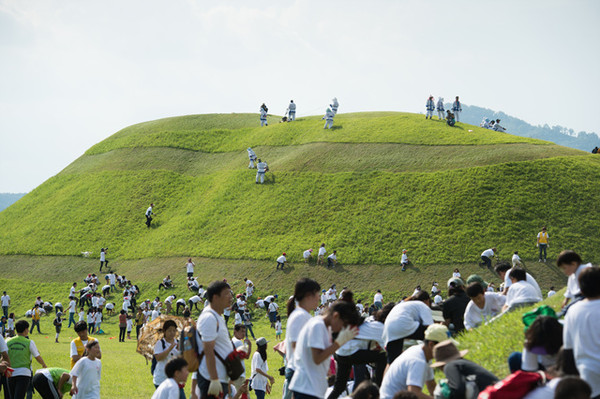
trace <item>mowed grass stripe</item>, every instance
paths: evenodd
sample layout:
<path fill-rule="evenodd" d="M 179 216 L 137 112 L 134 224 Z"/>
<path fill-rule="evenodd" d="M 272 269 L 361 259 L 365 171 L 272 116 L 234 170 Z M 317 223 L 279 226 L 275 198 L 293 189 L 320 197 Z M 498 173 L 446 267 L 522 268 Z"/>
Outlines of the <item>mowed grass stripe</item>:
<path fill-rule="evenodd" d="M 374 113 L 359 113 L 337 114 L 333 130 L 324 130 L 321 118 L 317 116 L 301 118 L 291 123 L 275 123 L 278 117 L 271 117 L 269 127 L 260 127 L 257 115 L 250 114 L 185 116 L 143 123 L 123 129 L 107 139 L 95 145 L 86 152 L 87 155 L 103 153 L 119 148 L 148 147 L 165 147 L 182 148 L 206 152 L 222 152 L 241 151 L 250 146 L 282 146 L 304 144 L 313 142 L 372 143 L 396 143 L 430 145 L 472 145 L 514 143 L 551 144 L 540 140 L 511 135 L 464 124 L 449 128 L 444 121 L 425 120 L 423 115 L 391 112 L 376 112 Z M 232 119 L 231 125 L 227 124 L 228 119 Z"/>
<path fill-rule="evenodd" d="M 582 151 L 554 145 L 540 145 L 525 143 L 470 146 L 466 145 L 446 146 L 435 146 L 396 144 L 360 143 L 309 143 L 304 145 L 275 147 L 261 146 L 253 148 L 258 156 L 267 161 L 273 172 L 282 171 L 306 171 L 324 173 L 384 171 L 397 173 L 404 172 L 429 172 L 489 165 L 507 162 L 523 161 L 561 156 L 572 156 L 591 155 Z M 247 151 L 219 153 L 209 153 L 165 147 L 144 147 L 115 149 L 105 153 L 83 156 L 63 170 L 63 174 L 79 174 L 113 170 L 167 170 L 193 176 L 204 175 L 226 170 L 239 170 L 248 166 Z"/>
<path fill-rule="evenodd" d="M 556 158 L 430 173 L 349 172 L 332 174 L 308 172 L 278 172 L 264 185 L 254 185 L 254 170 L 222 171 L 206 176 L 189 176 L 167 171 L 110 171 L 81 175 L 60 175 L 53 178 L 0 214 L 0 254 L 74 255 L 88 249 L 109 246 L 114 257 L 135 258 L 194 255 L 216 258 L 273 260 L 284 250 L 293 258 L 325 241 L 330 250 L 336 249 L 342 262 L 360 264 L 395 264 L 400 262 L 402 247 L 408 248 L 419 265 L 475 260 L 484 249 L 497 245 L 502 256 L 509 257 L 514 250 L 534 251 L 535 235 L 542 224 L 551 226 L 553 244 L 549 258 L 562 247 L 577 250 L 589 261 L 598 261 L 598 221 L 593 217 L 600 209 L 595 182 L 600 179 L 600 158 L 584 156 Z M 144 212 L 150 202 L 155 202 L 155 226 L 148 230 L 144 224 Z"/>

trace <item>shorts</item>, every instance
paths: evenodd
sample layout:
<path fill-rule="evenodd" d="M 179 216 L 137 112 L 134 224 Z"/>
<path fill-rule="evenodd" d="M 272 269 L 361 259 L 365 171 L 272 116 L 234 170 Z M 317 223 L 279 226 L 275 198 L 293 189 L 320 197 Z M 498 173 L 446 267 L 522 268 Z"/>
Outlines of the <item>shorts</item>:
<path fill-rule="evenodd" d="M 189 277 L 193 277 L 194 272 L 193 274 L 193 272 L 188 272 L 187 275 Z"/>

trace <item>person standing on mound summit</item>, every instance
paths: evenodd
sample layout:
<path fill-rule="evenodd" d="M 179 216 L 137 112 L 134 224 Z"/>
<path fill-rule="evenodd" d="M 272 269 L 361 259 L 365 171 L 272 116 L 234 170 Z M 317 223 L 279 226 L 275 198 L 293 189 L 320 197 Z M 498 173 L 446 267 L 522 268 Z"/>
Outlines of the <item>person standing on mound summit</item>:
<path fill-rule="evenodd" d="M 434 101 L 434 97 L 431 95 L 430 95 L 426 103 L 426 119 L 432 119 L 433 113 L 435 108 Z"/>
<path fill-rule="evenodd" d="M 325 119 L 326 121 L 324 127 L 324 129 L 331 129 L 331 128 L 333 125 L 333 121 L 335 114 L 332 110 L 331 108 L 327 108 L 325 115 L 322 119 Z"/>
<path fill-rule="evenodd" d="M 439 97 L 437 104 L 437 108 L 438 116 L 439 120 L 445 119 L 444 114 L 445 110 L 444 105 L 444 99 L 441 97 Z"/>
<path fill-rule="evenodd" d="M 268 126 L 267 119 L 268 110 L 267 106 L 263 103 L 260 108 L 260 119 L 261 127 L 264 126 Z"/>
<path fill-rule="evenodd" d="M 151 203 L 145 214 L 146 220 L 146 224 L 148 228 L 150 228 L 152 219 L 153 212 L 153 208 L 154 204 L 152 203 Z"/>
<path fill-rule="evenodd" d="M 455 118 L 456 122 L 460 122 L 459 117 L 460 112 L 462 112 L 462 108 L 461 104 L 459 100 L 459 96 L 456 96 L 455 102 L 453 103 L 452 110 L 455 116 Z"/>

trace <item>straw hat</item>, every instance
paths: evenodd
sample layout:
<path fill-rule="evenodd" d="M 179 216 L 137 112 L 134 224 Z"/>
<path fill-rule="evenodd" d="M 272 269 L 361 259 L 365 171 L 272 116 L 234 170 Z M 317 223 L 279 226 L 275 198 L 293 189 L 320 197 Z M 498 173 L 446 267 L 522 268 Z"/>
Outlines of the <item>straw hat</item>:
<path fill-rule="evenodd" d="M 435 345 L 433 351 L 433 355 L 436 360 L 437 361 L 430 366 L 433 368 L 440 367 L 445 365 L 449 362 L 455 360 L 463 358 L 466 353 L 468 353 L 468 350 L 459 351 L 455 344 L 452 340 L 445 340 Z"/>

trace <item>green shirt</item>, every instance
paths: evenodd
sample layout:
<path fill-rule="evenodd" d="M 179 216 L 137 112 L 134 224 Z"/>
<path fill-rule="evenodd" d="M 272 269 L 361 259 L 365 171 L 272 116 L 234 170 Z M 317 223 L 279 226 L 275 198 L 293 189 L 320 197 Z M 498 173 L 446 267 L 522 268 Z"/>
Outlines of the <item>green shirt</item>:
<path fill-rule="evenodd" d="M 58 389 L 58 384 L 61 377 L 64 373 L 69 374 L 69 370 L 54 367 L 52 368 L 40 369 L 35 373 L 43 373 L 46 377 L 51 376 L 54 386 Z M 72 386 L 72 381 L 70 377 L 63 385 L 62 390 L 61 388 L 61 393 L 65 394 L 69 392 Z"/>

